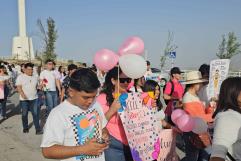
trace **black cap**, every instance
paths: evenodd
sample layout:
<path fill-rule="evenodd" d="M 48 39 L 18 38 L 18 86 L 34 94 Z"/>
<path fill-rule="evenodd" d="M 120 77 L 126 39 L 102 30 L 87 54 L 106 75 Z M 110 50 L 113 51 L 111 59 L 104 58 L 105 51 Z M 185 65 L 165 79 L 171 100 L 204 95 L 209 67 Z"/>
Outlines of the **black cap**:
<path fill-rule="evenodd" d="M 171 76 L 173 74 L 180 74 L 184 72 L 180 72 L 182 71 L 177 67 L 173 67 L 170 72 Z"/>

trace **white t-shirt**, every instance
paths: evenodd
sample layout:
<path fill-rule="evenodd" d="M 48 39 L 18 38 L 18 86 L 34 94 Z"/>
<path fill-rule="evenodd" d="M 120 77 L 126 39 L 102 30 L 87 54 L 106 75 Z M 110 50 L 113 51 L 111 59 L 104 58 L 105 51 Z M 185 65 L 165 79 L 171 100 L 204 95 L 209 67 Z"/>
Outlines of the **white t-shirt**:
<path fill-rule="evenodd" d="M 60 80 L 61 78 L 61 73 L 56 69 L 52 71 L 54 72 L 54 74 L 56 78 L 56 79 Z"/>
<path fill-rule="evenodd" d="M 156 112 L 155 115 L 156 118 L 158 123 L 160 123 L 160 128 L 162 129 L 163 128 L 162 125 L 162 120 L 166 119 L 165 118 L 165 114 L 162 108 L 161 110 Z"/>
<path fill-rule="evenodd" d="M 203 103 L 204 103 L 205 107 L 208 107 L 211 99 L 209 93 L 209 88 L 208 84 L 204 86 L 203 86 L 198 93 L 198 96 Z"/>
<path fill-rule="evenodd" d="M 79 145 L 83 145 L 87 137 L 91 138 L 96 135 L 101 134 L 96 139 L 100 139 L 101 135 L 102 128 L 106 127 L 107 121 L 101 107 L 97 102 L 93 103 L 87 111 L 82 110 L 81 108 L 73 105 L 66 100 L 65 101 L 53 109 L 48 117 L 47 121 L 45 125 L 44 132 L 42 140 L 41 147 L 50 147 L 54 145 L 75 146 Z M 84 161 L 105 161 L 104 153 L 97 157 L 95 156 L 90 156 L 82 155 Z M 75 161 L 80 160 L 80 156 L 76 156 L 68 159 L 64 159 L 61 161 Z M 86 121 L 86 118 L 89 122 L 89 126 L 85 127 L 80 126 L 86 126 L 86 124 L 81 124 L 82 120 Z M 97 131 L 94 127 L 99 127 Z M 101 121 L 95 121 L 99 119 Z"/>
<path fill-rule="evenodd" d="M 20 94 L 19 97 L 20 95 L 20 100 L 33 100 L 38 98 L 37 93 L 38 77 L 34 75 L 33 76 L 29 76 L 25 74 L 22 74 L 18 76 L 16 82 L 16 86 L 22 86 L 22 89 L 27 98 L 27 99 L 22 98 Z"/>
<path fill-rule="evenodd" d="M 105 81 L 106 74 L 103 75 L 100 70 L 97 70 L 97 75 L 99 82 L 100 80 L 101 87 L 102 87 Z"/>
<path fill-rule="evenodd" d="M 5 81 L 10 79 L 11 78 L 7 75 L 3 75 L 5 76 L 0 76 L 0 81 Z"/>
<path fill-rule="evenodd" d="M 241 114 L 237 112 L 232 110 L 227 110 L 229 111 L 222 112 L 217 115 L 215 119 L 214 128 L 213 143 L 212 148 L 212 152 L 211 156 L 214 157 L 219 157 L 225 159 L 227 152 L 228 151 L 229 151 L 236 161 L 241 161 Z"/>
<path fill-rule="evenodd" d="M 44 91 L 56 91 L 56 81 L 57 77 L 54 72 L 54 71 L 45 70 L 41 72 L 40 75 L 40 80 L 46 80 L 48 81 L 43 84 L 45 84 Z"/>
<path fill-rule="evenodd" d="M 151 69 L 147 71 L 146 72 L 144 75 L 145 78 L 152 75 L 152 73 Z"/>
<path fill-rule="evenodd" d="M 134 92 L 135 94 L 136 90 L 134 86 L 130 88 L 129 91 Z M 137 92 L 140 93 L 144 92 L 143 91 L 141 88 L 137 88 Z"/>

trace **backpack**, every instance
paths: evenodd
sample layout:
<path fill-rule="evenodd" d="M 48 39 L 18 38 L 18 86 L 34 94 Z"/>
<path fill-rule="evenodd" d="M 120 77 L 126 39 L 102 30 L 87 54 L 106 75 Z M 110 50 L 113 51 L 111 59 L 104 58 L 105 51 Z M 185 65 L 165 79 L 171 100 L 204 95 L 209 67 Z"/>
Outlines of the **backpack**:
<path fill-rule="evenodd" d="M 172 81 L 168 81 L 171 83 L 171 93 L 168 95 L 171 96 L 173 94 L 174 90 L 174 83 Z M 164 99 L 166 106 L 169 102 L 170 101 L 172 100 L 168 100 Z M 163 93 L 164 93 L 167 83 L 166 83 L 163 88 Z"/>

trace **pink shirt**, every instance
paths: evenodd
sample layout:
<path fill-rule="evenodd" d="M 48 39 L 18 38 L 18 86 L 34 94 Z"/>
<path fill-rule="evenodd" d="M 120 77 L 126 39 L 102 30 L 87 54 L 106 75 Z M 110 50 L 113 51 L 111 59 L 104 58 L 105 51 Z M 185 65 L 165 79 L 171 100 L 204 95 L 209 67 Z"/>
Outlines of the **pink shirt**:
<path fill-rule="evenodd" d="M 115 138 L 121 142 L 126 145 L 128 145 L 128 142 L 124 131 L 124 127 L 123 126 L 120 118 L 118 114 L 114 115 L 113 116 L 109 121 L 106 127 L 108 130 L 110 134 L 111 135 Z M 101 106 L 105 114 L 109 109 L 110 107 L 107 105 L 106 94 L 100 94 L 97 98 L 97 102 L 100 103 Z"/>
<path fill-rule="evenodd" d="M 184 89 L 181 83 L 178 82 L 178 80 L 174 79 L 172 81 L 174 85 L 174 90 L 171 96 L 175 97 L 179 99 L 181 99 L 182 98 L 184 93 Z M 166 116 L 171 116 L 172 111 L 173 101 L 169 101 L 169 102 L 165 111 L 165 113 L 168 115 Z M 169 82 L 168 81 L 165 89 L 164 94 L 170 95 L 172 87 L 172 84 Z"/>

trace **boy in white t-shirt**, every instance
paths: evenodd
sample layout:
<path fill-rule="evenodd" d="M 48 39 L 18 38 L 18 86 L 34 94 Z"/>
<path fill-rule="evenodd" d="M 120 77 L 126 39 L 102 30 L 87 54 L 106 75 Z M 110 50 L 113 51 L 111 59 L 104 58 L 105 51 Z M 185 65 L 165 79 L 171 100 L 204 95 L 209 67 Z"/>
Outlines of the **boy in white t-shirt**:
<path fill-rule="evenodd" d="M 79 160 L 84 161 L 103 161 L 105 160 L 103 151 L 108 147 L 109 138 L 108 133 L 105 127 L 107 123 L 106 119 L 103 113 L 102 109 L 98 103 L 95 103 L 95 98 L 100 84 L 97 77 L 94 72 L 89 69 L 82 68 L 76 71 L 71 75 L 69 86 L 69 95 L 68 99 L 63 102 L 51 111 L 49 116 L 45 125 L 44 133 L 41 146 L 42 148 L 42 152 L 44 157 L 52 159 L 59 159 L 63 161 L 75 161 Z"/>
<path fill-rule="evenodd" d="M 60 91 L 61 91 L 60 83 L 58 79 L 53 70 L 54 64 L 55 64 L 54 61 L 49 59 L 45 62 L 46 64 L 46 70 L 42 71 L 40 74 L 40 84 L 44 92 L 46 101 L 47 109 L 47 115 L 49 114 L 52 109 L 56 106 L 57 106 L 58 102 L 58 93 L 56 89 L 57 86 L 59 92 Z"/>
<path fill-rule="evenodd" d="M 28 121 L 28 111 L 31 111 L 33 118 L 33 122 L 35 126 L 37 136 L 38 135 L 43 133 L 40 126 L 39 121 L 39 116 L 40 110 L 38 106 L 37 105 L 37 100 L 38 96 L 37 95 L 38 77 L 35 75 L 33 75 L 33 66 L 35 66 L 31 63 L 26 63 L 25 66 L 24 74 L 22 74 L 17 77 L 16 84 L 18 92 L 19 92 L 20 106 L 22 110 L 22 119 L 23 129 L 23 133 L 27 133 L 29 132 Z"/>

